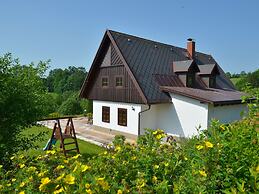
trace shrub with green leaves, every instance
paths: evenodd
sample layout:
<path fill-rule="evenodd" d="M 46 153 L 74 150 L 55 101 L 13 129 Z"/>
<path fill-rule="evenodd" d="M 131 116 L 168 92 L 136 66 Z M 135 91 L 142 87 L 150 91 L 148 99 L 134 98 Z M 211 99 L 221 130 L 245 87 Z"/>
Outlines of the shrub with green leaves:
<path fill-rule="evenodd" d="M 0 175 L 0 193 L 7 193 L 78 193 L 167 193 L 224 193 L 228 194 L 237 193 L 259 193 L 259 131 L 257 126 L 258 118 L 258 101 L 255 101 L 250 107 L 250 113 L 245 119 L 228 125 L 224 125 L 214 121 L 208 130 L 202 132 L 198 136 L 188 139 L 183 140 L 166 142 L 162 141 L 166 135 L 161 129 L 155 130 L 148 129 L 145 135 L 138 138 L 136 144 L 130 144 L 125 142 L 125 138 L 121 136 L 116 137 L 114 143 L 110 146 L 108 150 L 85 161 L 78 155 L 66 159 L 62 154 L 54 150 L 48 151 L 44 154 L 37 157 L 29 158 L 22 155 L 16 155 L 11 158 L 14 167 L 8 171 L 1 168 Z"/>

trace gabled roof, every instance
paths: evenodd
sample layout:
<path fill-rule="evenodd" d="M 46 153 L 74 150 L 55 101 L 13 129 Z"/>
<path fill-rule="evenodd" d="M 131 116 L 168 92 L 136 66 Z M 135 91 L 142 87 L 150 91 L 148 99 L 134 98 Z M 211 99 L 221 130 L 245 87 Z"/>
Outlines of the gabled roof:
<path fill-rule="evenodd" d="M 197 74 L 202 75 L 219 75 L 220 73 L 218 69 L 217 64 L 204 64 L 206 65 L 201 65 L 199 66 L 200 72 Z"/>
<path fill-rule="evenodd" d="M 176 68 L 181 69 L 180 63 L 186 60 L 186 66 L 182 68 L 186 69 L 191 66 L 194 62 L 190 59 L 186 49 L 138 37 L 110 30 L 107 30 L 94 60 L 87 78 L 81 90 L 80 96 L 85 98 L 87 91 L 90 87 L 89 84 L 92 79 L 94 79 L 94 73 L 93 73 L 100 63 L 100 59 L 102 55 L 102 48 L 106 41 L 110 40 L 116 50 L 138 90 L 142 98 L 144 103 L 149 104 L 166 102 L 170 102 L 171 98 L 167 93 L 160 90 L 161 83 L 167 83 L 171 82 L 171 84 L 175 83 L 175 86 L 181 86 L 181 81 L 176 76 L 172 69 L 173 63 L 179 63 Z M 235 89 L 232 83 L 226 76 L 223 70 L 218 65 L 219 74 L 217 77 L 217 87 L 224 89 L 233 90 Z M 204 65 L 211 64 L 217 64 L 211 55 L 206 54 L 199 52 L 195 52 L 195 63 L 199 68 Z"/>
<path fill-rule="evenodd" d="M 147 99 L 148 103 L 153 104 L 151 103 L 170 102 L 170 97 L 159 89 L 160 85 L 156 81 L 154 74 L 173 75 L 172 66 L 173 62 L 190 60 L 187 53 L 186 49 L 142 38 L 119 32 L 109 30 L 117 45 L 120 51 L 128 65 L 135 77 Z M 195 62 L 199 67 L 206 64 L 217 64 L 217 63 L 212 56 L 201 52 L 195 52 Z M 232 83 L 226 76 L 223 70 L 219 68 L 220 75 L 217 78 L 217 83 L 220 88 L 231 89 L 235 89 Z"/>
<path fill-rule="evenodd" d="M 194 69 L 195 72 L 199 72 L 200 71 L 194 60 L 185 60 L 183 61 L 177 61 L 173 62 L 173 72 L 176 73 L 187 72 L 191 70 L 192 69 Z"/>

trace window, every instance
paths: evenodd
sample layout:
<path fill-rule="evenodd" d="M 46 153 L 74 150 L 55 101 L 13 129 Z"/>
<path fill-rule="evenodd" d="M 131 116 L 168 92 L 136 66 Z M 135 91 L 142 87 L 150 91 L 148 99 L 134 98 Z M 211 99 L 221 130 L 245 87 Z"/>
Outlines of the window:
<path fill-rule="evenodd" d="M 127 126 L 127 109 L 118 108 L 118 125 L 125 126 Z"/>
<path fill-rule="evenodd" d="M 116 83 L 116 87 L 122 87 L 123 85 L 123 80 L 121 76 L 119 76 L 115 78 Z"/>
<path fill-rule="evenodd" d="M 215 88 L 216 86 L 216 77 L 215 76 L 211 76 L 209 79 L 209 87 L 211 88 Z"/>
<path fill-rule="evenodd" d="M 105 122 L 109 123 L 110 121 L 110 107 L 103 106 L 102 109 L 102 121 Z"/>
<path fill-rule="evenodd" d="M 108 87 L 108 77 L 102 77 L 102 87 Z"/>
<path fill-rule="evenodd" d="M 195 74 L 187 74 L 186 86 L 189 87 L 193 87 L 194 86 L 195 78 Z"/>

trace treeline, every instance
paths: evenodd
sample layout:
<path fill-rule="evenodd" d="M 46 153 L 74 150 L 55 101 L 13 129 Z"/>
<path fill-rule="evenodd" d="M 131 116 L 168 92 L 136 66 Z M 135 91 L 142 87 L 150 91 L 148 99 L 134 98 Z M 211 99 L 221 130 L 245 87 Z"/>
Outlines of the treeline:
<path fill-rule="evenodd" d="M 259 69 L 258 69 L 253 72 L 249 72 L 247 73 L 244 71 L 238 74 L 232 74 L 229 72 L 226 73 L 227 76 L 233 81 L 235 85 L 238 90 L 242 90 L 248 85 L 249 85 L 253 88 L 259 88 Z"/>
<path fill-rule="evenodd" d="M 87 74 L 86 70 L 82 67 L 77 67 L 71 66 L 65 69 L 55 69 L 51 70 L 46 78 L 43 78 L 43 82 L 48 92 L 49 103 L 48 110 L 50 116 L 65 115 L 74 115 L 90 113 L 92 112 L 92 102 L 85 99 L 80 99 L 79 96 L 80 89 Z"/>

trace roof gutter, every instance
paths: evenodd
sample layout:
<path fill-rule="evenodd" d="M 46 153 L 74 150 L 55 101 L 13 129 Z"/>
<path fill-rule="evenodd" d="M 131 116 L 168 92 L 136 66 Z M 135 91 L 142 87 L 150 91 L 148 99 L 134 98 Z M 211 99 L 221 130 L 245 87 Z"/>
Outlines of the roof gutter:
<path fill-rule="evenodd" d="M 139 112 L 138 115 L 138 136 L 140 136 L 140 119 L 141 113 L 145 112 L 151 109 L 151 105 L 149 104 L 148 103 L 148 108 L 144 110 Z"/>

